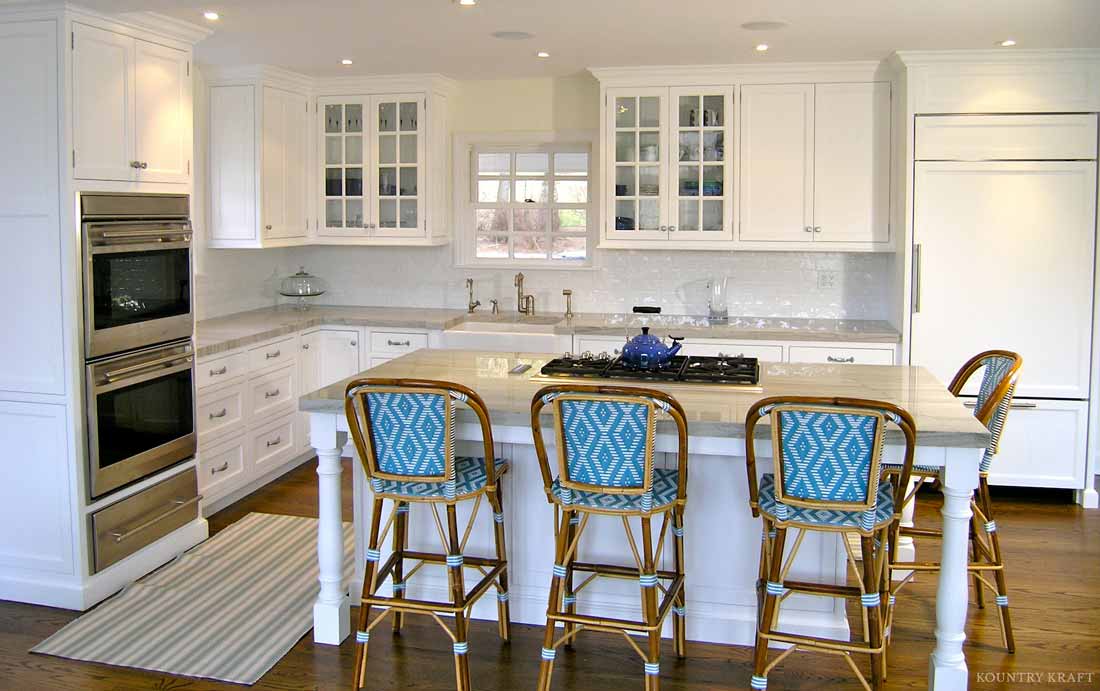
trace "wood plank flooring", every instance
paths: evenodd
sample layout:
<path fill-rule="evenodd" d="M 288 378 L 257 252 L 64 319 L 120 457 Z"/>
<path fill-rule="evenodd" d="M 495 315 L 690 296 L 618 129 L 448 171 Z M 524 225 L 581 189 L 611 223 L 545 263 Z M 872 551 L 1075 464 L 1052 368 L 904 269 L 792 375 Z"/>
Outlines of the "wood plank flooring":
<path fill-rule="evenodd" d="M 1018 651 L 1013 657 L 1001 651 L 995 610 L 971 607 L 966 650 L 973 689 L 1100 689 L 1100 511 L 1085 512 L 1072 504 L 1069 494 L 1015 490 L 996 493 L 997 521 L 1009 560 L 1008 575 Z M 89 689 L 106 691 L 240 689 L 232 685 L 28 654 L 27 650 L 77 616 L 75 612 L 0 601 L 0 689 Z M 397 638 L 388 634 L 384 623 L 372 638 L 369 671 L 372 689 L 454 689 L 454 676 L 449 641 L 433 622 L 410 616 L 406 630 Z M 535 688 L 542 628 L 514 625 L 511 645 L 500 643 L 493 623 L 473 623 L 470 658 L 474 689 L 492 691 Z M 574 651 L 560 651 L 554 677 L 554 689 L 629 689 L 642 687 L 641 662 L 620 637 L 596 633 L 582 634 Z M 926 579 L 904 591 L 899 603 L 895 641 L 890 651 L 888 689 L 925 689 L 929 654 L 934 644 L 934 581 Z M 751 648 L 689 643 L 689 659 L 676 661 L 666 640 L 661 667 L 663 690 L 746 689 L 751 671 Z M 350 688 L 354 649 L 351 638 L 340 647 L 314 646 L 309 634 L 253 688 L 264 691 Z M 211 532 L 217 532 L 251 511 L 316 516 L 316 462 L 310 462 L 210 518 Z M 840 658 L 796 652 L 771 673 L 769 689 L 859 689 Z M 938 524 L 938 494 L 922 495 L 918 521 L 925 525 Z M 1049 680 L 1048 673 L 1092 673 L 1092 679 L 1074 683 Z M 1020 672 L 1043 673 L 1041 683 L 1025 684 L 1006 675 Z M 350 516 L 350 473 L 345 472 L 344 516 Z"/>

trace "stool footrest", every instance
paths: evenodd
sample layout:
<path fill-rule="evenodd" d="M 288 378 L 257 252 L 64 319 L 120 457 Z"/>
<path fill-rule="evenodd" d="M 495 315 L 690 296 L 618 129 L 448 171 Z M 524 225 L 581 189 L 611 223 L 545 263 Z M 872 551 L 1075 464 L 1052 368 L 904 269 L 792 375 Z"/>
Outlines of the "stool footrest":
<path fill-rule="evenodd" d="M 636 579 L 639 577 L 639 572 L 636 566 L 625 566 L 601 564 L 585 562 L 572 562 L 571 566 L 574 572 L 596 573 L 601 575 L 619 578 Z M 676 579 L 678 575 L 675 571 L 659 570 L 655 572 L 660 579 Z"/>
<path fill-rule="evenodd" d="M 785 580 L 782 584 L 785 589 L 796 592 L 838 597 L 861 597 L 864 593 L 856 586 L 846 586 L 789 580 Z"/>
<path fill-rule="evenodd" d="M 393 608 L 398 611 L 406 611 L 423 613 L 434 612 L 459 613 L 463 612 L 477 602 L 484 593 L 495 581 L 506 568 L 506 563 L 494 563 L 493 568 L 464 595 L 464 602 L 460 605 L 448 602 L 431 601 L 407 598 L 400 598 L 382 597 L 375 595 L 361 598 L 361 604 L 373 606 Z"/>
<path fill-rule="evenodd" d="M 446 565 L 447 555 L 434 553 L 411 551 L 404 551 L 403 555 L 405 559 L 422 561 L 429 563 Z M 463 555 L 463 563 L 467 566 L 480 566 L 493 567 L 499 564 L 506 564 L 506 562 L 501 562 L 494 558 L 488 557 L 475 557 Z"/>
<path fill-rule="evenodd" d="M 606 618 L 580 614 L 558 613 L 547 612 L 547 627 L 556 621 L 582 625 L 595 630 L 618 632 L 623 630 L 641 632 L 648 632 L 660 629 L 666 616 L 671 610 L 677 596 L 683 588 L 684 580 L 682 576 L 675 575 L 658 609 L 657 622 L 652 626 L 640 621 L 612 618 Z M 636 571 L 633 576 L 637 576 Z"/>

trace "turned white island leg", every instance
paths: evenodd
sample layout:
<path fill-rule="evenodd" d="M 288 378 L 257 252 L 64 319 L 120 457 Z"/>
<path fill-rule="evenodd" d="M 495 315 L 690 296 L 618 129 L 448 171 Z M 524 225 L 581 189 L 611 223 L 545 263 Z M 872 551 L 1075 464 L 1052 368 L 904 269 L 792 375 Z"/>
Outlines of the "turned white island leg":
<path fill-rule="evenodd" d="M 971 512 L 970 501 L 978 482 L 978 468 L 982 453 L 981 449 L 948 448 L 946 452 L 946 461 L 943 476 L 943 533 L 941 563 L 936 601 L 936 646 L 931 656 L 930 666 L 929 689 L 936 691 L 952 691 L 968 688 L 968 670 L 963 650 L 969 598 L 968 582 L 969 538 Z"/>
<path fill-rule="evenodd" d="M 318 482 L 319 522 L 317 547 L 320 589 L 314 605 L 314 642 L 338 646 L 350 633 L 350 599 L 343 578 L 344 553 L 341 502 L 341 446 L 338 438 L 337 421 L 339 416 L 329 413 L 311 413 L 310 418 L 310 439 L 318 457 Z"/>

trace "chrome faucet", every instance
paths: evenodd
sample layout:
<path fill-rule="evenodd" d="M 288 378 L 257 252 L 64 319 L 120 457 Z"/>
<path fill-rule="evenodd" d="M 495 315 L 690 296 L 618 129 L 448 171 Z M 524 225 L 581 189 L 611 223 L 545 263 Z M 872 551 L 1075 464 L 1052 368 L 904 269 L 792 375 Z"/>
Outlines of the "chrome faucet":
<path fill-rule="evenodd" d="M 524 295 L 524 274 L 521 272 L 515 275 L 514 284 L 517 289 L 517 311 L 522 314 L 529 316 L 534 316 L 535 312 L 534 295 Z"/>
<path fill-rule="evenodd" d="M 565 289 L 561 292 L 565 298 L 566 304 L 564 316 L 567 319 L 571 319 L 575 316 L 572 310 L 571 301 L 573 293 L 572 289 Z"/>
<path fill-rule="evenodd" d="M 496 299 L 490 299 L 491 309 L 491 313 L 494 315 L 499 315 L 500 312 L 499 307 L 499 301 Z"/>
<path fill-rule="evenodd" d="M 473 290 L 474 282 L 472 278 L 467 278 L 466 283 L 468 291 L 468 313 L 474 313 L 477 307 L 481 305 L 480 301 L 476 301 L 474 298 L 474 294 Z"/>

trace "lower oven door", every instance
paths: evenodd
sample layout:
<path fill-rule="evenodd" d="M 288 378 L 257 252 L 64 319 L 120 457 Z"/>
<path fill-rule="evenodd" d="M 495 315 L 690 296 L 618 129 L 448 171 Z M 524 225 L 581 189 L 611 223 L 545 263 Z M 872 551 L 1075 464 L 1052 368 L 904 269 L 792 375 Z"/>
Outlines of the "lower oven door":
<path fill-rule="evenodd" d="M 87 370 L 87 396 L 90 473 L 90 496 L 94 498 L 194 456 L 195 450 L 193 351 L 188 340 L 89 364 Z"/>

